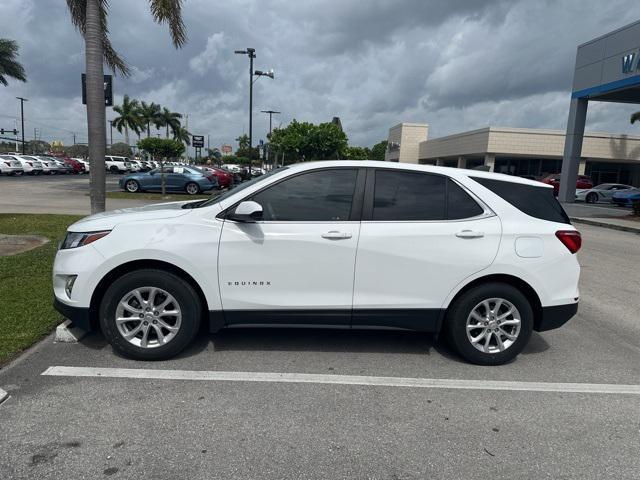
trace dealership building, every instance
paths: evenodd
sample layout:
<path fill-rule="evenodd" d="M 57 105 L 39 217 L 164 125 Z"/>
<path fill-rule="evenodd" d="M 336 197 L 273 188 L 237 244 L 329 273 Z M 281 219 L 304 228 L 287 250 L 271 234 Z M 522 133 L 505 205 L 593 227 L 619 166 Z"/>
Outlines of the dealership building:
<path fill-rule="evenodd" d="M 560 130 L 488 127 L 432 139 L 428 137 L 429 126 L 425 124 L 403 123 L 389 129 L 388 149 L 384 158 L 388 161 L 427 164 L 463 168 L 475 168 L 483 165 L 492 171 L 514 175 L 538 177 L 561 172 L 566 137 L 565 132 Z M 595 183 L 625 183 L 640 186 L 640 136 L 587 132 L 584 135 L 578 174 L 590 175 Z"/>
<path fill-rule="evenodd" d="M 432 139 L 429 138 L 429 125 L 416 123 L 400 123 L 389 130 L 386 161 L 441 165 L 462 168 L 472 168 L 483 166 L 493 171 L 515 175 L 539 177 L 548 174 L 562 173 L 560 197 L 567 202 L 574 199 L 575 179 L 578 174 L 590 175 L 595 183 L 613 182 L 630 184 L 640 187 L 640 136 L 584 131 L 588 103 L 595 101 L 626 103 L 640 103 L 640 20 L 578 46 L 566 131 L 541 129 L 488 127 Z"/>

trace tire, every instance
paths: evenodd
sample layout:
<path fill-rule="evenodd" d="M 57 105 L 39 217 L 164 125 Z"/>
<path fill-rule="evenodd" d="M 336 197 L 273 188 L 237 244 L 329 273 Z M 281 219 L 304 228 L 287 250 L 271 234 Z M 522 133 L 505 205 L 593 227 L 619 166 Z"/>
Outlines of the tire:
<path fill-rule="evenodd" d="M 588 194 L 585 199 L 586 203 L 597 203 L 598 199 L 598 194 L 592 192 Z"/>
<path fill-rule="evenodd" d="M 140 187 L 139 183 L 135 180 L 127 180 L 125 184 L 125 190 L 128 192 L 133 193 L 140 192 Z"/>
<path fill-rule="evenodd" d="M 119 173 L 118 167 L 116 166 L 111 166 L 109 169 L 110 172 L 115 174 Z"/>
<path fill-rule="evenodd" d="M 199 193 L 200 193 L 200 188 L 198 184 L 193 182 L 190 182 L 186 184 L 185 189 L 186 193 L 190 195 L 195 195 Z"/>
<path fill-rule="evenodd" d="M 181 278 L 164 270 L 152 269 L 144 269 L 125 274 L 112 283 L 103 297 L 99 311 L 100 325 L 103 333 L 116 352 L 127 357 L 140 360 L 162 360 L 172 358 L 190 344 L 199 328 L 202 307 L 198 296 L 192 287 Z M 181 316 L 154 316 L 153 309 L 147 312 L 144 302 L 149 301 L 153 289 L 158 290 L 153 301 L 159 313 L 163 302 L 170 301 L 166 306 L 172 312 L 179 311 Z M 123 318 L 132 318 L 127 322 L 116 322 L 116 314 Z M 159 342 L 158 328 L 166 340 L 166 343 Z M 148 333 L 146 347 L 143 342 L 145 327 Z M 125 339 L 124 333 L 135 333 L 130 340 Z M 122 309 L 123 302 L 131 309 Z M 164 326 L 178 329 L 173 332 Z M 139 297 L 132 293 L 136 290 L 140 293 Z M 139 303 L 137 298 L 141 298 L 144 304 Z M 165 294 L 172 297 L 171 302 Z"/>
<path fill-rule="evenodd" d="M 448 310 L 444 326 L 447 339 L 453 348 L 467 361 L 479 365 L 500 365 L 511 361 L 524 349 L 530 338 L 533 328 L 533 313 L 531 305 L 521 291 L 511 285 L 500 283 L 488 283 L 474 287 L 457 298 Z M 486 309 L 482 303 L 488 300 L 490 308 L 495 308 L 498 300 L 503 300 L 496 313 L 498 318 L 505 313 L 511 307 L 515 307 L 514 313 L 504 318 L 509 324 L 503 323 L 501 329 L 494 317 L 486 321 L 483 314 Z M 467 331 L 467 324 L 480 326 Z M 477 347 L 472 342 L 472 338 L 482 339 L 476 343 Z M 500 350 L 498 334 L 504 349 Z M 484 346 L 488 334 L 490 344 Z M 513 335 L 513 339 L 506 338 L 506 334 Z M 515 323 L 516 317 L 520 320 L 519 325 Z M 472 317 L 472 312 L 476 312 L 477 317 Z"/>

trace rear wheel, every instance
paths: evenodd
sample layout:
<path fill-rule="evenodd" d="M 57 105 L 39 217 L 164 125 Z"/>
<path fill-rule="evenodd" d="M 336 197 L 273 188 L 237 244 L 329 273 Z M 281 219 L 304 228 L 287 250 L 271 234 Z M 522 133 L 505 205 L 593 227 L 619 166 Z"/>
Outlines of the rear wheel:
<path fill-rule="evenodd" d="M 198 184 L 193 182 L 189 182 L 185 187 L 186 192 L 190 195 L 194 195 L 199 193 L 200 192 L 200 188 Z"/>
<path fill-rule="evenodd" d="M 119 171 L 117 167 L 118 166 L 111 166 L 109 169 L 109 170 L 111 173 L 115 173 L 115 174 L 119 173 Z"/>
<path fill-rule="evenodd" d="M 139 192 L 140 191 L 140 187 L 139 183 L 135 180 L 128 180 L 125 184 L 125 188 L 128 192 L 133 193 Z"/>
<path fill-rule="evenodd" d="M 158 360 L 171 358 L 180 352 L 191 342 L 198 330 L 200 321 L 201 305 L 198 296 L 191 286 L 179 277 L 163 270 L 145 269 L 129 273 L 114 281 L 106 292 L 100 307 L 100 322 L 103 333 L 114 349 L 122 355 L 141 360 Z"/>
<path fill-rule="evenodd" d="M 499 283 L 491 283 L 478 286 L 464 293 L 452 304 L 447 313 L 445 328 L 449 342 L 461 356 L 471 363 L 482 365 L 500 365 L 512 360 L 521 352 L 528 342 L 533 328 L 533 313 L 530 303 L 520 291 L 511 285 Z"/>
<path fill-rule="evenodd" d="M 586 196 L 586 202 L 589 203 L 597 203 L 598 199 L 598 195 L 596 193 L 592 192 Z"/>

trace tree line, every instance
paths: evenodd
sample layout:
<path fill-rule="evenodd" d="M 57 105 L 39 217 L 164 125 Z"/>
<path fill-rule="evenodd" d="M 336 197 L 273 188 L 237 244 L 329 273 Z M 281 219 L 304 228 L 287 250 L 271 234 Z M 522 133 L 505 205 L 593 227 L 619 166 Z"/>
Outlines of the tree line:
<path fill-rule="evenodd" d="M 112 108 L 119 115 L 112 120 L 113 126 L 122 134 L 124 130 L 125 143 L 130 146 L 130 132 L 135 133 L 140 140 L 141 134 L 146 133 L 146 137 L 151 137 L 151 125 L 158 129 L 165 128 L 165 138 L 172 138 L 190 146 L 190 138 L 191 134 L 181 124 L 182 115 L 167 108 L 153 102 L 149 103 L 131 98 L 125 94 L 122 103 Z"/>

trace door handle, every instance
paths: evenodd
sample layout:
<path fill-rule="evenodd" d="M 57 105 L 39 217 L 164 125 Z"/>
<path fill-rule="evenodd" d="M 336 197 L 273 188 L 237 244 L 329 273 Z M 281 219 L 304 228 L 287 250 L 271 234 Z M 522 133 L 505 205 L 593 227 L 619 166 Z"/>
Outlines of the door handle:
<path fill-rule="evenodd" d="M 484 233 L 470 230 L 464 230 L 462 231 L 455 234 L 455 235 L 460 238 L 472 239 L 475 238 L 480 238 L 484 237 Z"/>
<path fill-rule="evenodd" d="M 352 233 L 345 233 L 337 231 L 331 231 L 321 234 L 322 238 L 335 240 L 344 239 L 348 239 L 352 237 Z"/>

